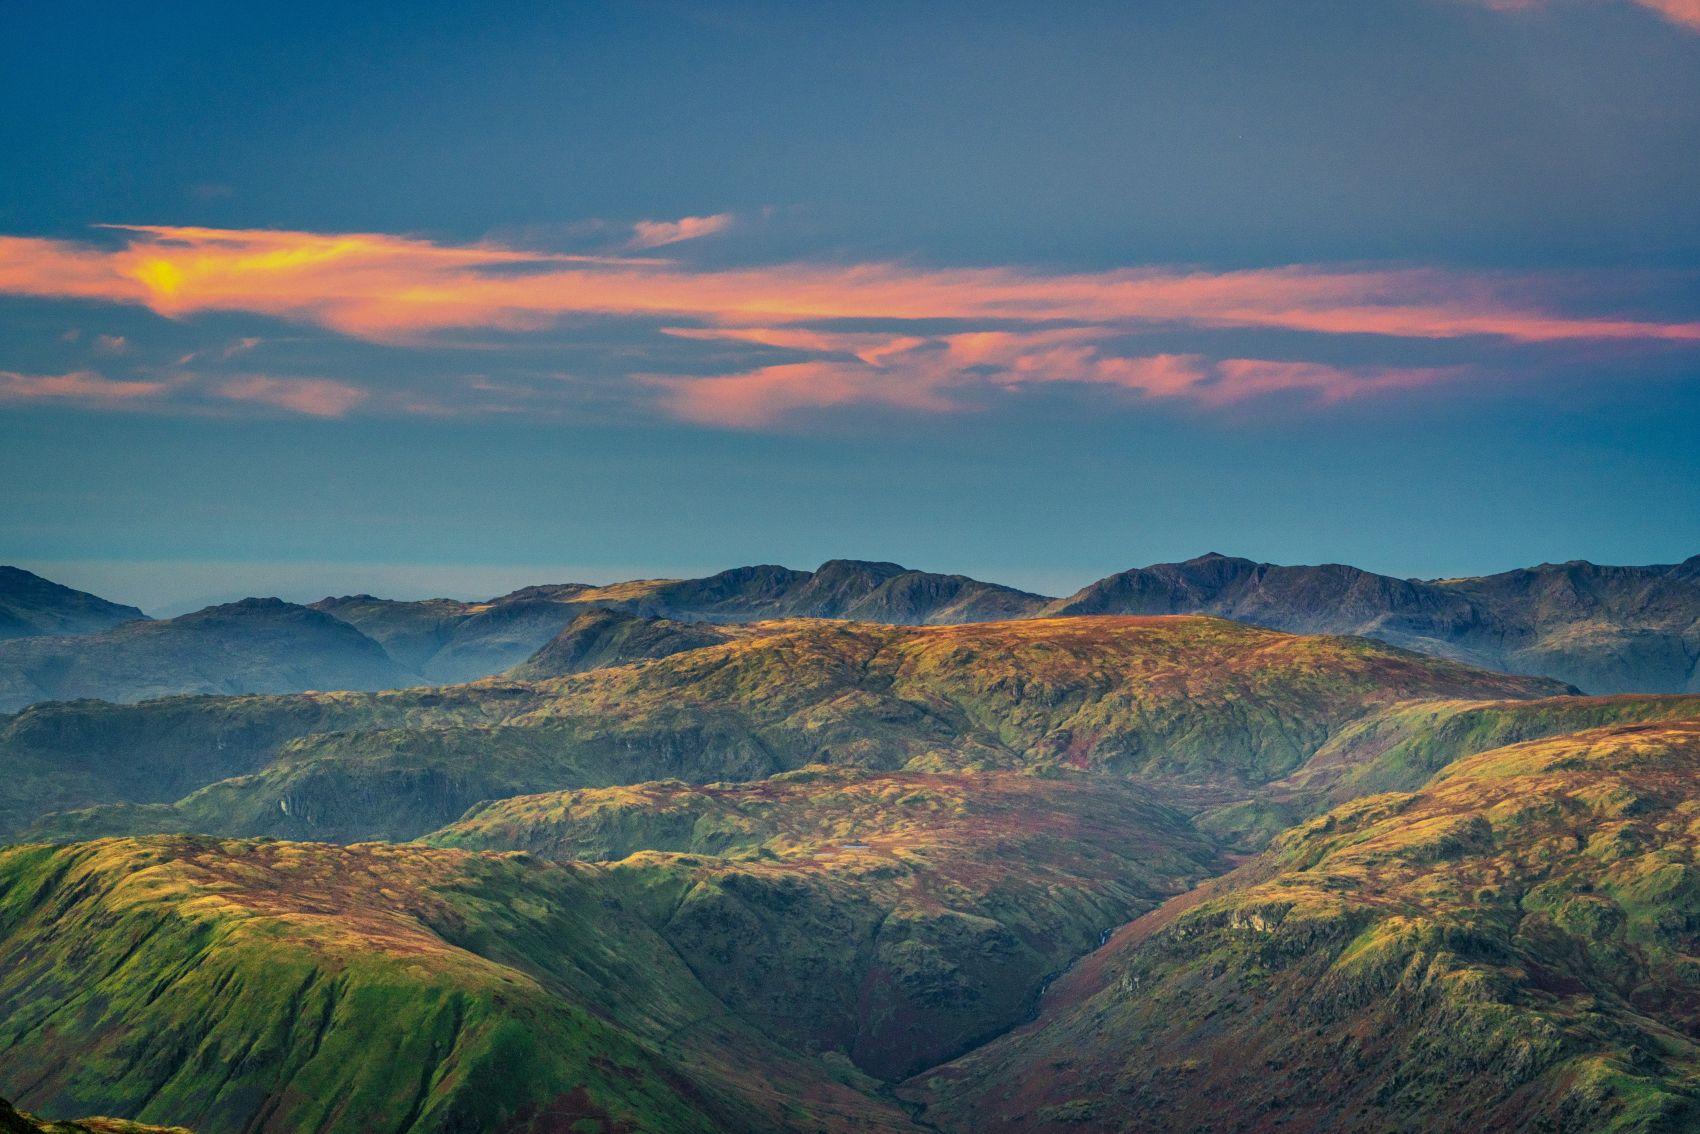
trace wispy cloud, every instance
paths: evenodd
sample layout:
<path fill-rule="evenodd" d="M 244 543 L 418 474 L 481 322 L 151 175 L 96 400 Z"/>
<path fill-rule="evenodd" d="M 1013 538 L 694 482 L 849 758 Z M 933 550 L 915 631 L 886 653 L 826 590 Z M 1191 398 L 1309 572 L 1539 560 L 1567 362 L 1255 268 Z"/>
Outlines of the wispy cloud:
<path fill-rule="evenodd" d="M 163 395 L 169 388 L 169 383 L 158 381 L 115 381 L 86 370 L 59 374 L 33 375 L 0 370 L 0 402 L 43 402 L 76 403 L 94 406 L 121 407 Z"/>
<path fill-rule="evenodd" d="M 307 378 L 279 378 L 261 375 L 246 375 L 222 381 L 212 388 L 216 396 L 233 401 L 255 403 L 315 417 L 336 418 L 345 416 L 368 398 L 367 392 L 355 386 L 327 379 Z"/>
<path fill-rule="evenodd" d="M 689 216 L 670 221 L 641 220 L 633 224 L 633 236 L 626 246 L 633 250 L 651 249 L 707 236 L 726 230 L 734 222 L 733 214 L 723 213 L 701 216 Z"/>
<path fill-rule="evenodd" d="M 799 410 L 852 405 L 869 405 L 928 412 L 953 412 L 971 408 L 975 395 L 988 389 L 1011 391 L 1047 384 L 1107 386 L 1149 398 L 1180 399 L 1218 408 L 1269 394 L 1299 392 L 1332 402 L 1390 389 L 1426 385 L 1461 377 L 1464 368 L 1404 367 L 1343 367 L 1310 362 L 1240 358 L 1212 359 L 1192 354 L 1120 355 L 1106 352 L 1093 339 L 1102 334 L 1088 328 L 1021 333 L 980 332 L 922 338 L 858 335 L 816 336 L 809 348 L 829 350 L 841 357 L 765 366 L 738 373 L 699 378 L 652 378 L 666 392 L 667 408 L 683 419 L 722 426 L 755 427 L 772 424 Z M 763 332 L 728 331 L 726 337 L 765 341 Z"/>
<path fill-rule="evenodd" d="M 0 293 L 135 305 L 179 321 L 204 312 L 238 312 L 297 322 L 369 342 L 423 347 L 468 330 L 543 334 L 565 320 L 621 322 L 624 339 L 608 366 L 621 369 L 628 397 L 656 399 L 663 411 L 688 420 L 745 426 L 769 424 L 798 411 L 861 403 L 934 413 L 972 409 L 989 393 L 1070 382 L 1213 407 L 1286 392 L 1323 402 L 1454 380 L 1472 367 L 1329 363 L 1341 350 L 1278 360 L 1231 350 L 1141 350 L 1141 337 L 1280 331 L 1299 342 L 1348 339 L 1352 358 L 1401 341 L 1453 342 L 1452 355 L 1533 348 L 1597 350 L 1600 345 L 1700 347 L 1700 321 L 1632 313 L 1588 295 L 1588 279 L 1403 267 L 1309 265 L 1225 271 L 1156 267 L 1070 273 L 1007 267 L 952 269 L 897 263 L 784 262 L 728 269 L 633 255 L 587 257 L 529 250 L 495 242 L 453 244 L 406 236 L 146 226 L 113 228 L 106 243 L 0 236 Z M 206 378 L 199 395 L 331 418 L 360 412 L 486 413 L 500 407 L 543 405 L 562 383 L 532 380 L 529 394 L 399 392 L 331 379 L 241 374 Z M 646 248 L 712 230 L 719 217 L 657 223 Z M 178 368 L 200 357 L 216 365 L 257 345 L 252 338 L 179 356 Z M 658 361 L 677 357 L 682 341 L 703 343 L 704 357 L 734 360 L 669 368 Z M 519 345 L 499 336 L 482 357 Z"/>

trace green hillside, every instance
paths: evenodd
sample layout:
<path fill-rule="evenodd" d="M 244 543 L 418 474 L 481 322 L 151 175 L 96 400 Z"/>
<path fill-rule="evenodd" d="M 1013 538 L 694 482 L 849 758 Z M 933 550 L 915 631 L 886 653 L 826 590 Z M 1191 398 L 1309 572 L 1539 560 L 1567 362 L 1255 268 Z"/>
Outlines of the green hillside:
<path fill-rule="evenodd" d="M 1565 691 L 1548 681 L 1490 673 L 1361 639 L 1300 637 L 1206 617 L 1094 617 L 917 628 L 819 621 L 768 624 L 740 639 L 651 661 L 530 683 L 494 680 L 442 689 L 310 698 L 180 701 L 128 709 L 76 708 L 74 739 L 57 722 L 73 710 L 41 706 L 31 728 L 0 734 L 0 751 L 26 773 L 4 789 L 11 797 L 17 827 L 78 803 L 165 803 L 156 791 L 129 790 L 107 762 L 118 736 L 135 736 L 169 762 L 186 758 L 172 738 L 181 729 L 205 737 L 204 717 L 253 719 L 264 737 L 245 747 L 234 779 L 169 809 L 105 808 L 88 815 L 49 818 L 34 830 L 44 838 L 171 829 L 309 839 L 411 838 L 441 826 L 480 800 L 528 792 L 675 778 L 696 782 L 757 779 L 813 763 L 919 770 L 1058 767 L 1134 776 L 1175 793 L 1227 799 L 1293 771 L 1342 729 L 1381 708 L 1411 699 L 1536 697 Z M 68 802 L 66 784 L 81 781 L 84 799 Z"/>
<path fill-rule="evenodd" d="M 859 1090 L 855 1074 L 793 1055 L 730 1014 L 644 921 L 623 910 L 618 889 L 599 870 L 419 848 L 154 839 L 0 851 L 0 1081 L 32 1110 L 96 1111 L 184 1122 L 204 1134 L 226 1131 L 642 1131 L 879 1130 L 903 1125 L 899 1112 Z"/>
<path fill-rule="evenodd" d="M 945 1130 L 1262 1130 L 1329 1131 L 1561 1131 L 1594 1134 L 1690 1130 L 1700 1121 L 1700 937 L 1700 722 L 1621 725 L 1498 749 L 1454 763 L 1418 792 L 1367 797 L 1284 834 L 1260 861 L 1124 929 L 1055 988 L 1038 1022 L 915 1081 L 928 1120 Z"/>
<path fill-rule="evenodd" d="M 436 845 L 529 852 L 563 859 L 626 859 L 615 871 L 664 935 L 717 995 L 765 1027 L 807 1047 L 842 1050 L 870 1073 L 894 1079 L 948 1057 L 1024 1018 L 1044 980 L 1096 944 L 1111 929 L 1223 868 L 1212 844 L 1147 792 L 1116 778 L 1073 775 L 878 773 L 813 767 L 753 784 L 688 785 L 677 781 L 513 798 L 491 803 L 426 840 Z"/>

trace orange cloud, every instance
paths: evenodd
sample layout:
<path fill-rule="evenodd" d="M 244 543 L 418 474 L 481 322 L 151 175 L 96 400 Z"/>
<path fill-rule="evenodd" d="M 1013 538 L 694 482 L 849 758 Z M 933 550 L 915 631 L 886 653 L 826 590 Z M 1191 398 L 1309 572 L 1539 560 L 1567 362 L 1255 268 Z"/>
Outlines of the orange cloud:
<path fill-rule="evenodd" d="M 109 406 L 121 406 L 160 395 L 169 388 L 169 383 L 150 381 L 112 381 L 90 371 L 79 371 L 53 375 L 28 375 L 0 370 L 0 402 L 67 402 Z"/>
<path fill-rule="evenodd" d="M 639 221 L 633 225 L 633 236 L 626 246 L 633 250 L 650 249 L 703 237 L 723 231 L 731 225 L 734 219 L 731 214 L 715 214 L 703 216 L 687 216 L 674 221 Z"/>
<path fill-rule="evenodd" d="M 386 235 L 143 227 L 118 230 L 126 243 L 112 250 L 47 239 L 0 238 L 0 292 L 140 304 L 170 318 L 216 310 L 249 312 L 309 323 L 374 341 L 408 341 L 451 329 L 539 330 L 568 315 L 687 318 L 712 326 L 781 330 L 846 319 L 1072 322 L 1131 329 L 1155 325 L 1286 330 L 1438 339 L 1484 335 L 1522 343 L 1593 339 L 1700 342 L 1700 323 L 1566 314 L 1547 310 L 1532 297 L 1541 281 L 1411 269 L 1297 267 L 1220 272 L 1149 268 L 1066 274 L 1029 272 L 1011 268 L 923 269 L 888 263 L 845 265 L 794 263 L 730 270 L 696 270 L 670 262 L 558 256 L 485 244 L 453 245 Z"/>

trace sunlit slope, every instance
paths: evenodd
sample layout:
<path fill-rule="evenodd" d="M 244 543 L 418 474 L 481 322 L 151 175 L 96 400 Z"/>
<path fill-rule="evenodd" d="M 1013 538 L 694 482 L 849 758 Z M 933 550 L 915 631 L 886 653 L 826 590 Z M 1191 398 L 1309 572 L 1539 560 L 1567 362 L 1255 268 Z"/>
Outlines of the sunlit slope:
<path fill-rule="evenodd" d="M 0 1134 L 189 1134 L 181 1128 L 144 1125 L 123 1120 L 97 1117 L 78 1120 L 45 1120 L 35 1116 L 18 1112 L 7 1100 L 0 1098 Z"/>
<path fill-rule="evenodd" d="M 40 828 L 54 836 L 171 828 L 298 838 L 414 837 L 440 826 L 478 800 L 528 792 L 674 778 L 698 782 L 759 778 L 817 762 L 891 770 L 1060 767 L 1103 771 L 1229 793 L 1285 775 L 1347 725 L 1382 707 L 1409 699 L 1534 697 L 1566 691 L 1550 681 L 1494 674 L 1361 639 L 1301 637 L 1204 617 L 1082 617 L 938 627 L 905 627 L 809 620 L 764 626 L 760 634 L 647 662 L 531 683 L 500 682 L 338 699 L 334 733 L 307 722 L 294 740 L 278 735 L 275 756 L 240 783 L 219 785 L 220 798 L 141 816 L 100 813 Z M 55 746 L 56 763 L 78 774 L 106 750 L 95 708 L 83 712 L 83 750 Z M 293 703 L 288 698 L 254 701 L 252 710 L 271 720 Z M 228 713 L 230 703 L 210 699 L 187 712 Z M 370 706 L 372 729 L 360 726 L 361 706 Z M 111 719 L 147 731 L 117 709 Z M 42 761 L 26 747 L 16 762 Z"/>
<path fill-rule="evenodd" d="M 1424 701 L 1395 705 L 1360 720 L 1337 733 L 1297 770 L 1242 799 L 1204 812 L 1197 819 L 1205 829 L 1239 850 L 1260 851 L 1279 831 L 1339 803 L 1377 792 L 1418 789 L 1436 772 L 1456 760 L 1505 745 L 1618 723 L 1700 720 L 1700 697 L 1626 695 L 1611 697 L 1568 697 L 1503 701 Z"/>
<path fill-rule="evenodd" d="M 416 848 L 155 839 L 0 852 L 0 1082 L 32 1109 L 180 1120 L 204 1134 L 226 1131 L 639 1131 L 874 1130 L 902 1126 L 901 1117 L 827 1071 L 766 1041 L 707 992 L 664 940 L 621 906 L 617 890 L 597 869 Z"/>
<path fill-rule="evenodd" d="M 715 993 L 760 1026 L 805 1047 L 843 1051 L 872 1074 L 897 1078 L 939 1061 L 1025 1018 L 1044 979 L 1099 942 L 1105 932 L 1224 868 L 1213 847 L 1179 815 L 1124 779 L 1075 775 L 868 773 L 850 769 L 812 768 L 756 783 L 691 785 L 675 781 L 524 797 L 494 802 L 428 838 L 431 843 L 483 849 L 519 849 L 558 858 L 629 859 L 616 869 L 660 930 Z"/>
<path fill-rule="evenodd" d="M 1418 792 L 1366 797 L 1284 835 L 1262 859 L 1196 897 L 1134 923 L 1058 984 L 1039 1022 L 914 1083 L 929 1120 L 945 1130 L 1458 1131 L 1644 1132 L 1690 1130 L 1700 1123 L 1700 863 L 1700 723 L 1620 725 L 1498 749 L 1459 761 Z"/>

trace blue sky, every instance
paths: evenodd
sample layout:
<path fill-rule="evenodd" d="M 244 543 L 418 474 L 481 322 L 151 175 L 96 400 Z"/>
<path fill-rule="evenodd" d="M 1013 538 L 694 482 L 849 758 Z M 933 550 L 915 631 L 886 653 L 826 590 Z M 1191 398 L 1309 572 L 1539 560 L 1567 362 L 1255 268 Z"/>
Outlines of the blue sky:
<path fill-rule="evenodd" d="M 1682 1 L 1188 3 L 1117 5 L 407 5 L 22 5 L 0 43 L 0 430 L 0 556 L 156 609 L 252 591 L 490 592 L 525 581 L 695 572 L 743 562 L 879 557 L 1059 591 L 1127 566 L 1215 550 L 1292 562 L 1342 560 L 1403 575 L 1479 572 L 1544 560 L 1675 561 L 1700 545 L 1700 15 Z"/>

